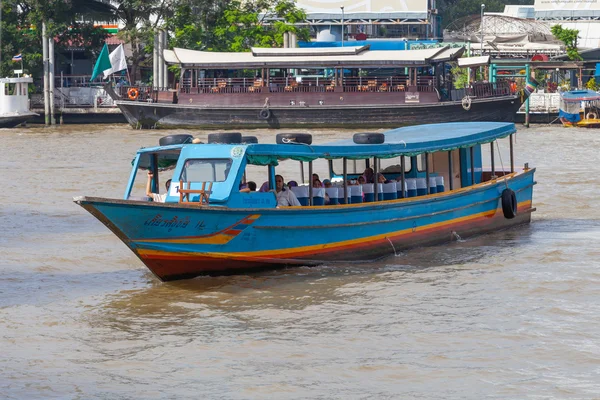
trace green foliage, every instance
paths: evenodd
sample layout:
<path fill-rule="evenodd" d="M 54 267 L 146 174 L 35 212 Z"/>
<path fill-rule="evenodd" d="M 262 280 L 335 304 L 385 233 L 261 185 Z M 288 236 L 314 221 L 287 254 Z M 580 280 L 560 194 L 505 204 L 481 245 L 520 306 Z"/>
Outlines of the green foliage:
<path fill-rule="evenodd" d="M 457 66 L 456 66 L 451 69 L 451 73 L 453 76 L 454 87 L 457 89 L 461 89 L 467 87 L 469 83 L 469 79 L 468 70 L 467 68 L 461 68 Z"/>
<path fill-rule="evenodd" d="M 189 0 L 189 2 L 181 4 L 177 7 L 168 25 L 174 33 L 173 46 L 211 51 L 247 51 L 252 47 L 281 47 L 283 43 L 283 33 L 288 32 L 295 32 L 299 40 L 309 40 L 309 32 L 307 28 L 300 28 L 294 24 L 306 20 L 306 13 L 297 7 L 292 0 L 267 0 L 214 2 L 212 7 L 206 7 L 206 1 L 198 0 Z M 200 7 L 201 2 L 205 7 Z"/>
<path fill-rule="evenodd" d="M 559 40 L 565 44 L 567 54 L 570 60 L 581 60 L 583 59 L 580 55 L 577 48 L 578 37 L 579 31 L 575 29 L 564 28 L 560 25 L 554 25 L 551 29 L 552 34 Z"/>
<path fill-rule="evenodd" d="M 597 91 L 599 88 L 598 84 L 596 82 L 595 77 L 591 77 L 586 84 L 586 88 L 590 89 L 591 90 Z"/>

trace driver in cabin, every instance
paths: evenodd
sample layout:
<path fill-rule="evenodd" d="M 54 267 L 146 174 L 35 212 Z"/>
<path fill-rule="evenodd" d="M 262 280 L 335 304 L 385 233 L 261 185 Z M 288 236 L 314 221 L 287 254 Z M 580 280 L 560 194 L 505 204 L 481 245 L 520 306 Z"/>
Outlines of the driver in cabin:
<path fill-rule="evenodd" d="M 280 174 L 275 176 L 276 189 L 277 205 L 278 207 L 285 206 L 301 206 L 301 205 L 294 193 L 290 189 L 286 189 L 284 185 L 284 179 Z"/>
<path fill-rule="evenodd" d="M 148 171 L 148 178 L 146 188 L 146 195 L 151 198 L 154 202 L 165 202 L 167 195 L 168 194 L 171 182 L 171 179 L 167 180 L 165 185 L 166 189 L 166 193 L 162 194 L 162 195 L 158 193 L 153 193 L 151 190 L 151 182 L 153 177 L 153 173 L 150 171 Z"/>

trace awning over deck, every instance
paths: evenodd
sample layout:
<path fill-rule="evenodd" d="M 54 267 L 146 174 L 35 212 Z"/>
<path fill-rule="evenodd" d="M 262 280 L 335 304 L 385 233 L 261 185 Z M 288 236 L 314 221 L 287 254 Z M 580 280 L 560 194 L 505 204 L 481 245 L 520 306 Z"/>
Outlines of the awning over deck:
<path fill-rule="evenodd" d="M 275 49 L 253 48 L 251 52 L 208 52 L 182 49 L 164 50 L 165 61 L 170 64 L 178 64 L 183 68 L 220 69 L 294 68 L 306 67 L 311 68 L 330 68 L 405 67 L 422 67 L 429 66 L 434 63 L 454 60 L 461 56 L 464 51 L 464 47 L 452 48 L 448 46 L 439 48 L 415 50 L 403 50 L 373 51 L 367 46 L 349 46 L 342 48 L 303 48 Z"/>
<path fill-rule="evenodd" d="M 287 159 L 302 161 L 310 161 L 318 158 L 333 159 L 345 158 L 352 159 L 364 159 L 372 157 L 391 158 L 402 156 L 413 156 L 427 152 L 448 151 L 461 148 L 467 148 L 474 145 L 488 143 L 505 137 L 517 131 L 514 123 L 482 122 L 454 123 L 435 124 L 404 127 L 384 132 L 386 141 L 382 144 L 355 144 L 352 139 L 337 141 L 320 145 L 285 144 L 281 145 L 273 144 L 256 144 L 247 146 L 246 154 L 250 163 L 261 165 L 277 165 L 278 160 Z"/>
<path fill-rule="evenodd" d="M 459 58 L 458 61 L 458 66 L 462 68 L 469 67 L 474 67 L 485 66 L 489 64 L 490 62 L 490 57 L 491 56 L 488 55 L 484 56 L 473 57 L 463 58 Z"/>

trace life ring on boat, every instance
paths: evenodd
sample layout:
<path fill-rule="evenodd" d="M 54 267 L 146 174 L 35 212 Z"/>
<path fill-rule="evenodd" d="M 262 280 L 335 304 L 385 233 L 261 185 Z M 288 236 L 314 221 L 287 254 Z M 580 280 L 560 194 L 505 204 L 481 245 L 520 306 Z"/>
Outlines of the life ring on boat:
<path fill-rule="evenodd" d="M 381 144 L 385 142 L 385 135 L 382 133 L 357 133 L 353 135 L 353 142 L 356 144 Z"/>
<path fill-rule="evenodd" d="M 221 133 L 215 133 L 209 134 L 207 139 L 208 144 L 242 144 L 242 134 L 239 132 L 223 132 Z"/>
<path fill-rule="evenodd" d="M 269 119 L 271 116 L 271 111 L 267 108 L 263 108 L 259 113 L 259 118 L 265 120 Z"/>
<path fill-rule="evenodd" d="M 186 134 L 176 134 L 174 135 L 170 135 L 163 137 L 159 139 L 159 145 L 162 146 L 174 145 L 178 144 L 191 143 L 193 142 L 194 138 L 192 135 Z"/>
<path fill-rule="evenodd" d="M 461 104 L 462 102 L 462 105 L 463 109 L 469 111 L 471 107 L 471 98 L 468 96 L 464 96 L 466 97 L 463 97 Z"/>
<path fill-rule="evenodd" d="M 506 219 L 510 219 L 514 218 L 517 214 L 517 201 L 515 192 L 509 188 L 507 188 L 502 191 L 501 200 L 503 213 Z"/>
<path fill-rule="evenodd" d="M 127 92 L 128 98 L 131 100 L 135 100 L 138 98 L 139 94 L 139 90 L 136 88 L 129 88 Z"/>
<path fill-rule="evenodd" d="M 586 114 L 585 118 L 589 120 L 590 119 L 597 119 L 597 114 L 593 112 L 590 112 Z"/>
<path fill-rule="evenodd" d="M 258 139 L 254 136 L 242 136 L 242 141 L 241 139 L 242 144 L 254 144 L 258 143 Z"/>
<path fill-rule="evenodd" d="M 308 145 L 312 144 L 312 135 L 303 133 L 281 133 L 276 135 L 276 144 L 291 144 L 295 143 L 308 144 Z"/>

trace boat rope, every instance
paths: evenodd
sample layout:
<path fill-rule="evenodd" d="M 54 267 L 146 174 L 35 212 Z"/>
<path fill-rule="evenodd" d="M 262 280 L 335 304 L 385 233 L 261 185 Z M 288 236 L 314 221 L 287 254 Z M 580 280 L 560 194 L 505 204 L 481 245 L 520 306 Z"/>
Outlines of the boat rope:
<path fill-rule="evenodd" d="M 263 109 L 264 109 L 268 110 L 270 106 L 270 102 L 269 97 L 266 97 L 265 100 L 265 104 L 264 102 Z"/>
<path fill-rule="evenodd" d="M 504 169 L 502 158 L 499 146 L 497 140 L 496 142 L 496 148 L 498 149 L 498 153 L 502 169 L 503 173 L 504 182 L 507 189 L 508 189 L 508 185 L 506 176 L 506 172 Z"/>
<path fill-rule="evenodd" d="M 390 242 L 390 246 L 391 245 L 394 252 L 394 255 L 397 256 L 398 256 L 398 254 L 392 241 L 387 237 L 385 238 Z"/>
<path fill-rule="evenodd" d="M 305 143 L 297 142 L 293 139 L 286 138 L 282 138 L 281 140 L 283 144 L 289 144 L 302 145 L 307 146 L 314 154 L 315 150 L 312 147 L 311 145 Z"/>

